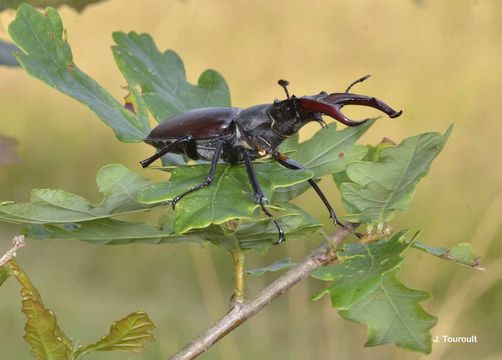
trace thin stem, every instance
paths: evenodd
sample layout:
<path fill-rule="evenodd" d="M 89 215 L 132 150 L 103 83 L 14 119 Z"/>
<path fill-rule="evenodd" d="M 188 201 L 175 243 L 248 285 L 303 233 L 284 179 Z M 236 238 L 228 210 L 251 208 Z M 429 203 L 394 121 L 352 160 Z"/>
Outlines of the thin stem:
<path fill-rule="evenodd" d="M 235 280 L 235 284 L 234 293 L 232 297 L 231 304 L 232 309 L 236 304 L 240 304 L 244 302 L 245 296 L 244 270 L 245 256 L 243 252 L 239 249 L 240 250 L 235 250 L 231 251 L 234 266 Z"/>
<path fill-rule="evenodd" d="M 0 259 L 0 266 L 4 265 L 16 256 L 16 251 L 21 248 L 25 245 L 25 239 L 24 235 L 16 235 L 12 240 L 12 246 Z"/>
<path fill-rule="evenodd" d="M 240 325 L 249 318 L 253 316 L 304 278 L 308 277 L 311 272 L 317 268 L 328 264 L 336 260 L 336 252 L 332 250 L 337 248 L 351 232 L 355 230 L 359 224 L 354 224 L 350 223 L 344 227 L 338 227 L 336 231 L 331 235 L 329 242 L 324 243 L 320 246 L 311 252 L 309 256 L 303 261 L 263 289 L 252 299 L 242 303 L 235 303 L 231 310 L 201 335 L 171 357 L 170 360 L 186 360 L 193 359 L 199 355 Z"/>

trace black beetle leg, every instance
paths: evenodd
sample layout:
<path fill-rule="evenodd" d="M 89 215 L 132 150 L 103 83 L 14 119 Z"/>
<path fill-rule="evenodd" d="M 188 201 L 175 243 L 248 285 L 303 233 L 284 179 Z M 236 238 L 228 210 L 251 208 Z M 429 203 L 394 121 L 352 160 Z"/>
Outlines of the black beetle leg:
<path fill-rule="evenodd" d="M 147 167 L 156 160 L 166 154 L 170 151 L 176 146 L 184 142 L 188 142 L 192 140 L 192 135 L 188 135 L 186 136 L 178 139 L 167 145 L 159 150 L 152 156 L 144 160 L 140 161 L 140 163 L 144 169 Z"/>
<path fill-rule="evenodd" d="M 260 204 L 262 211 L 269 217 L 273 217 L 271 213 L 267 210 L 265 206 L 268 202 L 268 200 L 265 196 L 258 181 L 251 159 L 247 153 L 244 153 L 243 156 L 245 165 L 248 175 L 251 184 L 254 192 L 254 196 L 256 203 Z M 277 228 L 279 235 L 277 241 L 272 244 L 276 245 L 284 241 L 285 241 L 285 235 L 283 230 L 276 220 L 272 220 Z"/>
<path fill-rule="evenodd" d="M 170 202 L 174 210 L 177 203 L 185 196 L 193 192 L 201 189 L 211 184 L 213 180 L 217 165 L 218 161 L 219 160 L 224 143 L 224 141 L 221 141 L 216 144 L 216 146 L 211 162 L 210 169 L 206 180 L 203 182 L 191 188 L 179 195 L 172 199 Z"/>
<path fill-rule="evenodd" d="M 330 215 L 330 218 L 334 221 L 335 225 L 338 225 L 350 232 L 346 227 L 346 226 L 339 221 L 334 210 L 321 190 L 317 184 L 313 179 L 307 179 L 310 185 L 316 192 L 328 210 Z M 272 154 L 273 158 L 286 168 L 295 170 L 304 169 L 304 166 L 295 160 L 289 158 L 283 154 L 279 152 Z M 359 238 L 361 238 L 362 234 L 355 232 L 351 232 Z"/>

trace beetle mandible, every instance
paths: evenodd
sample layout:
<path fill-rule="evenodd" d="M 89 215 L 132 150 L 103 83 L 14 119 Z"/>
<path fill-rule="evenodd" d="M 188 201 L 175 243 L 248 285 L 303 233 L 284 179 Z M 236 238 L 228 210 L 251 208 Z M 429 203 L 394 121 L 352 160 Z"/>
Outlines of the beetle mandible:
<path fill-rule="evenodd" d="M 253 160 L 269 155 L 285 168 L 296 170 L 304 168 L 301 164 L 279 152 L 278 147 L 286 138 L 296 133 L 306 124 L 312 121 L 318 122 L 323 128 L 327 126 L 321 115 L 326 115 L 348 126 L 358 126 L 369 120 L 355 121 L 350 119 L 341 112 L 341 108 L 346 105 L 358 105 L 370 107 L 380 110 L 392 118 L 400 116 L 402 111 L 397 112 L 377 98 L 348 92 L 352 86 L 367 79 L 368 75 L 355 81 L 342 93 L 327 93 L 323 91 L 316 95 L 298 97 L 290 96 L 287 87 L 289 83 L 285 80 L 279 80 L 278 84 L 284 89 L 287 98 L 281 101 L 276 100 L 271 104 L 258 105 L 243 109 L 232 107 L 215 107 L 195 109 L 173 116 L 153 129 L 144 141 L 158 149 L 154 155 L 140 162 L 144 168 L 167 153 L 184 154 L 194 160 L 200 159 L 210 161 L 210 169 L 206 180 L 198 185 L 188 189 L 171 200 L 173 208 L 184 196 L 210 185 L 213 180 L 217 165 L 220 160 L 231 164 L 244 163 L 254 194 L 254 199 L 268 217 L 273 217 L 265 205 L 269 202 L 261 188 L 253 166 Z M 334 210 L 317 184 L 313 179 L 308 179 L 309 183 L 325 205 L 334 223 L 343 226 L 339 221 Z M 278 232 L 277 244 L 285 240 L 284 232 L 278 221 L 273 220 Z"/>

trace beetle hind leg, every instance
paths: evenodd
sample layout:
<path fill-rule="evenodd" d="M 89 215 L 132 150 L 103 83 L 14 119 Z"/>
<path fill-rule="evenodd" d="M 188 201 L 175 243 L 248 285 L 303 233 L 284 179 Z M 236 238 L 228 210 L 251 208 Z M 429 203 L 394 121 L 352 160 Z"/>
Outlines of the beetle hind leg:
<path fill-rule="evenodd" d="M 254 192 L 254 198 L 256 203 L 260 205 L 262 210 L 265 215 L 272 218 L 272 214 L 268 210 L 265 205 L 268 204 L 268 200 L 264 194 L 258 181 L 251 159 L 247 153 L 244 153 L 244 161 L 248 176 Z M 276 245 L 286 240 L 284 231 L 277 221 L 273 220 L 274 224 L 278 231 L 278 239 L 272 244 Z"/>
<path fill-rule="evenodd" d="M 152 164 L 153 162 L 169 152 L 178 145 L 182 143 L 188 142 L 192 140 L 192 135 L 188 135 L 184 137 L 176 140 L 168 144 L 162 148 L 157 151 L 154 155 L 148 158 L 141 161 L 140 162 L 140 163 L 144 169 L 145 168 Z"/>

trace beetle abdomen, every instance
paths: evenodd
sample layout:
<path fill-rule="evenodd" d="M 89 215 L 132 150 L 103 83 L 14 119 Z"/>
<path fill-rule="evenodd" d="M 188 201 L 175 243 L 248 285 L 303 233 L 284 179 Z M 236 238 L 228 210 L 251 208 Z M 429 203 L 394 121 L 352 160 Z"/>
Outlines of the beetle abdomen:
<path fill-rule="evenodd" d="M 155 128 L 151 132 L 144 141 L 151 144 L 157 140 L 178 139 L 190 134 L 194 140 L 208 139 L 216 137 L 220 137 L 233 130 L 233 121 L 241 109 L 237 108 L 223 107 L 205 108 L 191 110 L 171 117 Z"/>

